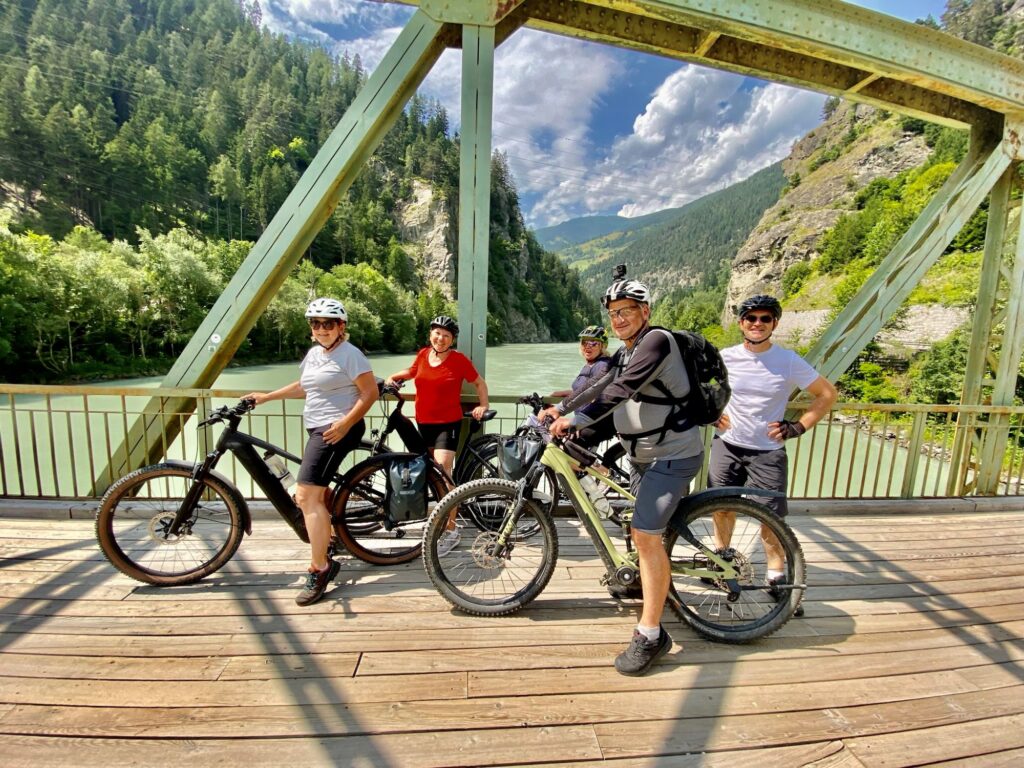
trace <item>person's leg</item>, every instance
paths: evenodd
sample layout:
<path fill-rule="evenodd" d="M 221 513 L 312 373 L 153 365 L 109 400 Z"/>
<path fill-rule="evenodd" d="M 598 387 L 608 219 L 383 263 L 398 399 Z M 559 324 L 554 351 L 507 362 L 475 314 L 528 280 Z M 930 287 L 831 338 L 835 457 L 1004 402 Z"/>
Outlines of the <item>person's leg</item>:
<path fill-rule="evenodd" d="M 666 652 L 671 645 L 671 639 L 661 626 L 661 618 L 671 579 L 670 563 L 663 542 L 663 534 L 669 520 L 701 467 L 703 455 L 680 459 L 655 461 L 642 475 L 636 493 L 636 501 L 632 527 L 632 536 L 638 552 L 643 594 L 643 610 L 630 647 L 616 659 L 616 668 L 621 674 L 634 675 L 643 674 L 655 660 Z"/>
<path fill-rule="evenodd" d="M 339 566 L 335 561 L 329 559 L 327 554 L 331 538 L 331 517 L 326 504 L 331 480 L 346 455 L 359 444 L 365 430 L 364 422 L 358 422 L 338 443 L 326 444 L 323 440 L 323 428 L 311 430 L 303 455 L 296 491 L 296 502 L 302 512 L 310 542 L 311 556 L 307 580 L 303 589 L 295 599 L 299 605 L 308 605 L 319 600 L 328 584 L 338 572 Z"/>
<path fill-rule="evenodd" d="M 326 505 L 326 494 L 330 491 L 327 487 L 298 483 L 295 494 L 296 502 L 302 511 L 310 541 L 311 555 L 310 568 L 317 570 L 324 570 L 327 566 L 327 552 L 331 536 L 330 515 Z"/>
<path fill-rule="evenodd" d="M 747 478 L 746 470 L 742 458 L 736 454 L 730 445 L 720 438 L 714 438 L 709 458 L 708 487 L 744 486 Z M 713 513 L 714 529 L 714 542 L 716 550 L 726 549 L 730 546 L 736 518 L 735 513 L 724 510 L 718 510 Z"/>
<path fill-rule="evenodd" d="M 767 452 L 751 457 L 747 469 L 749 487 L 775 491 L 786 492 L 788 475 L 788 457 L 784 447 L 777 450 Z M 785 557 L 780 542 L 768 528 L 762 527 L 761 535 L 766 555 L 766 565 L 771 577 L 781 574 L 785 568 Z M 785 498 L 776 498 L 758 497 L 755 501 L 769 508 L 777 517 L 784 518 L 788 512 L 788 506 Z"/>

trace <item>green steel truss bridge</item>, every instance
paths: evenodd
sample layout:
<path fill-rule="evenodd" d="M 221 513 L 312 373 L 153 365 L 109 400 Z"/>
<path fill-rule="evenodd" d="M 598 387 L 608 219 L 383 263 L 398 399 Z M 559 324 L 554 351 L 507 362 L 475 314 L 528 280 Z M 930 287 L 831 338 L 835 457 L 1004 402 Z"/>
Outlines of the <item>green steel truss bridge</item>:
<path fill-rule="evenodd" d="M 936 31 L 832 0 L 421 0 L 415 13 L 278 211 L 163 382 L 164 387 L 210 388 L 444 49 L 462 49 L 461 144 L 458 298 L 464 346 L 482 372 L 485 364 L 490 170 L 495 49 L 522 26 L 604 43 L 807 88 L 935 122 L 970 129 L 969 154 L 808 355 L 830 380 L 838 377 L 885 324 L 987 196 L 990 212 L 962 405 L 1011 406 L 1024 337 L 1024 242 L 1009 224 L 1011 191 L 1020 181 L 1024 124 L 1024 63 Z M 950 488 L 951 493 L 993 493 L 1010 426 L 994 411 L 979 431 L 968 413 L 958 425 L 953 463 L 972 462 L 972 487 Z M 180 429 L 180 421 L 160 414 L 193 410 L 194 402 L 157 397 L 132 426 L 126 444 L 113 455 L 129 457 L 107 470 L 117 476 L 130 467 L 158 459 L 158 452 Z"/>

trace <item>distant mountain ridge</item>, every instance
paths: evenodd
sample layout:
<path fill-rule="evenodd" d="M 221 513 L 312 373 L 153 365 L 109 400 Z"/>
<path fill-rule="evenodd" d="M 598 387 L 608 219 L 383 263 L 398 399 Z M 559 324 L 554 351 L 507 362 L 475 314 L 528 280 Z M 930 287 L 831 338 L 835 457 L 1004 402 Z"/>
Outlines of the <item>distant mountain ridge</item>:
<path fill-rule="evenodd" d="M 536 230 L 535 234 L 539 243 L 546 250 L 555 252 L 618 232 L 624 233 L 651 226 L 655 226 L 672 219 L 687 206 L 676 208 L 666 209 L 642 216 L 629 218 L 615 215 L 589 216 L 572 219 L 547 227 Z"/>

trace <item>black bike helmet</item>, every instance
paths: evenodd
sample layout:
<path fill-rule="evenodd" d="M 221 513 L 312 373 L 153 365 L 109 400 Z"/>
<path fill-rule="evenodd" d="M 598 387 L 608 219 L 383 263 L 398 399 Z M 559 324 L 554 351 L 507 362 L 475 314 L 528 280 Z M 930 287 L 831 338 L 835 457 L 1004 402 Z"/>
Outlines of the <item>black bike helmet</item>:
<path fill-rule="evenodd" d="M 459 332 L 459 327 L 455 320 L 449 316 L 445 315 L 439 315 L 432 320 L 430 324 L 430 329 L 439 328 L 446 330 L 454 336 L 452 337 L 457 337 Z"/>
<path fill-rule="evenodd" d="M 603 326 L 597 325 L 590 325 L 585 328 L 578 334 L 578 338 L 582 340 L 587 339 L 594 339 L 599 341 L 605 345 L 608 343 L 608 335 L 606 330 Z"/>
<path fill-rule="evenodd" d="M 782 308 L 780 303 L 775 297 L 764 294 L 758 294 L 745 299 L 739 306 L 737 312 L 738 319 L 742 319 L 751 311 L 763 309 L 770 311 L 777 322 L 780 318 L 782 313 Z"/>

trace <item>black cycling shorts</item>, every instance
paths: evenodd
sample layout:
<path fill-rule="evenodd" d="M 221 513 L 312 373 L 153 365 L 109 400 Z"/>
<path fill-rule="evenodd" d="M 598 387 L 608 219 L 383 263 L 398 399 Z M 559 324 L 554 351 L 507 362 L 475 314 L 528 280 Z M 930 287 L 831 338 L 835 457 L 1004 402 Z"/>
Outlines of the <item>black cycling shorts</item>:
<path fill-rule="evenodd" d="M 339 442 L 332 444 L 324 443 L 323 434 L 331 425 L 327 425 L 307 430 L 309 436 L 302 457 L 302 461 L 297 480 L 300 483 L 329 488 L 336 472 L 347 454 L 358 446 L 365 431 L 365 422 L 361 420 L 352 426 Z"/>
<path fill-rule="evenodd" d="M 420 433 L 428 449 L 456 451 L 458 444 L 458 438 L 461 426 L 461 421 L 447 423 L 427 424 L 417 424 Z"/>

